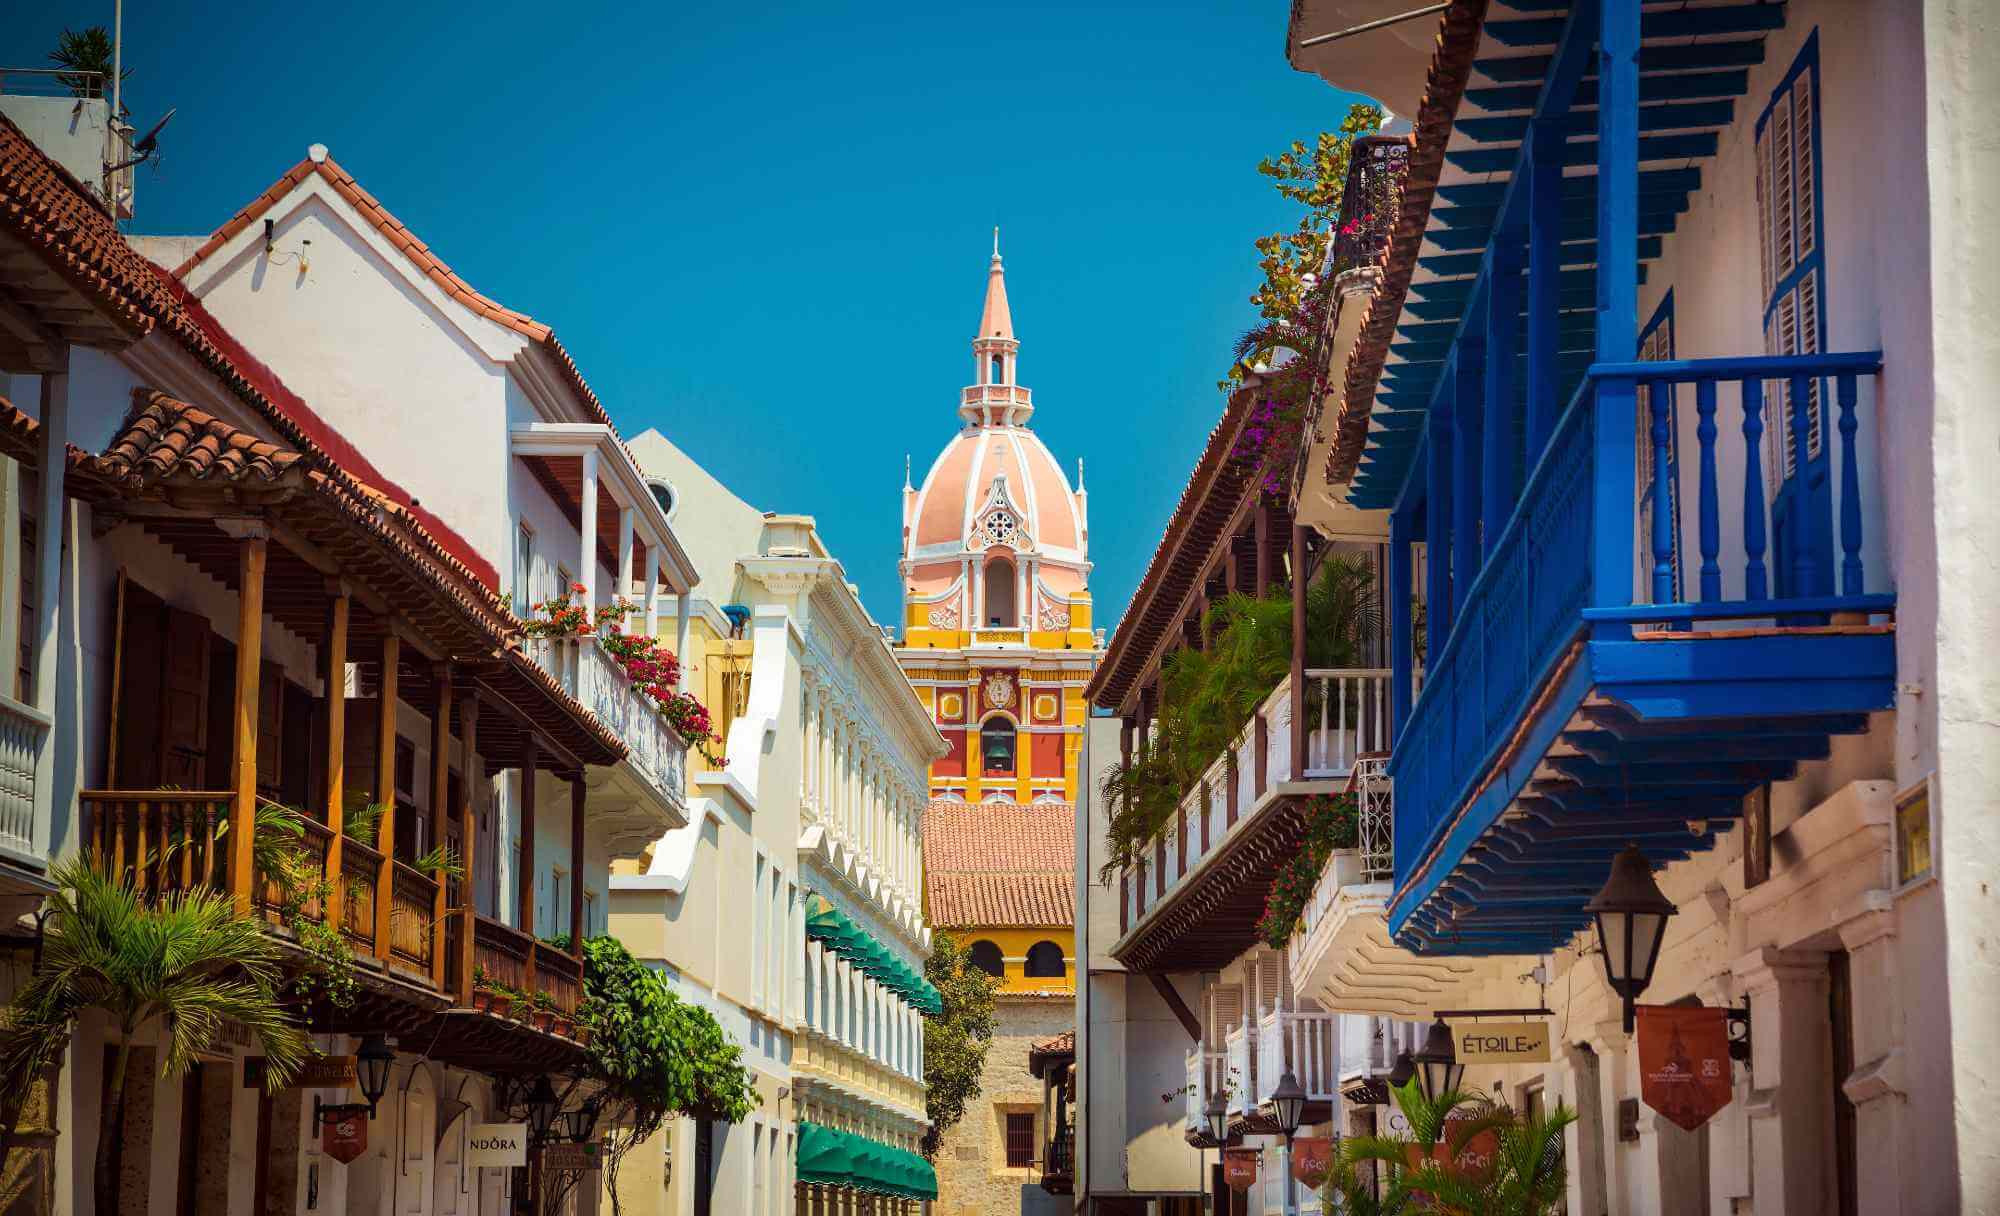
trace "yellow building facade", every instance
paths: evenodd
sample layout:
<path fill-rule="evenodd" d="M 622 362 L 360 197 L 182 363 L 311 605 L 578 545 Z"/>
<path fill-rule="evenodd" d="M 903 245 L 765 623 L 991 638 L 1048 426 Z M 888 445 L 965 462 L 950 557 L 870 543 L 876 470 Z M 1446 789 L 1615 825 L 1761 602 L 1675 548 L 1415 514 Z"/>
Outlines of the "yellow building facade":
<path fill-rule="evenodd" d="M 1075 487 L 1030 425 L 1033 397 L 1018 381 L 1016 340 L 996 243 L 973 353 L 974 381 L 960 392 L 959 426 L 917 487 L 904 480 L 901 554 L 903 638 L 895 654 L 950 749 L 930 769 L 923 852 L 925 920 L 969 949 L 972 963 L 999 979 L 995 1030 L 979 1092 L 961 1122 L 943 1135 L 936 1161 L 940 1216 L 1067 1212 L 1060 1198 L 1035 1185 L 1051 1153 L 1040 1084 L 1026 1069 L 1030 1046 L 1074 1027 L 1075 805 L 1088 707 L 1083 694 L 1102 649 L 1089 595 L 1088 506 L 1079 465 Z"/>

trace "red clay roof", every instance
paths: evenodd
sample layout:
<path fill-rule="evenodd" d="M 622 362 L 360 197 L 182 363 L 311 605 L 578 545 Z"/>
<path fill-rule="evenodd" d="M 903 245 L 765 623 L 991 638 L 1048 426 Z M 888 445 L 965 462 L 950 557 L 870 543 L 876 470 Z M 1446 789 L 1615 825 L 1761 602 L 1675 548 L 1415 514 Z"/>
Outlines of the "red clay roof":
<path fill-rule="evenodd" d="M 310 157 L 300 161 L 223 225 L 171 274 L 180 281 L 200 262 L 255 222 L 305 180 L 317 175 L 448 296 L 479 315 L 540 344 L 557 360 L 580 403 L 595 421 L 618 433 L 609 413 L 584 380 L 576 363 L 549 326 L 520 311 L 508 308 L 476 290 L 444 262 L 349 173 L 330 157 L 316 163 Z"/>
<path fill-rule="evenodd" d="M 1006 804 L 935 801 L 929 803 L 923 825 L 927 921 L 939 927 L 1059 927 L 1074 924 L 1075 809 L 1067 803 Z"/>
<path fill-rule="evenodd" d="M 298 466 L 300 454 L 247 433 L 201 410 L 155 391 L 142 388 L 134 390 L 134 407 L 124 427 L 102 456 L 93 461 L 94 472 L 129 485 L 173 479 L 204 480 L 254 479 L 273 483 Z"/>

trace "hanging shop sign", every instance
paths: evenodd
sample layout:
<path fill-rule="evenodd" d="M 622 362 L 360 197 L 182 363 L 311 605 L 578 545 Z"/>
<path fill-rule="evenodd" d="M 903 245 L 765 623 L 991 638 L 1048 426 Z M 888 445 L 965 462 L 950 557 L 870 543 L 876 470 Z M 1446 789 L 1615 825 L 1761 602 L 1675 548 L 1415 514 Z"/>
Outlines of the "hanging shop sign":
<path fill-rule="evenodd" d="M 601 1169 L 601 1146 L 593 1141 L 580 1144 L 570 1143 L 551 1144 L 542 1150 L 542 1167 L 548 1170 L 583 1171 L 595 1171 Z"/>
<path fill-rule="evenodd" d="M 1727 1009 L 1696 1006 L 1640 1006 L 1636 1010 L 1641 1092 L 1645 1104 L 1688 1132 L 1697 1130 L 1732 1100 L 1732 1086 Z"/>
<path fill-rule="evenodd" d="M 1406 1146 L 1406 1155 L 1413 1169 L 1430 1160 L 1461 1177 L 1471 1179 L 1483 1178 L 1492 1171 L 1499 1148 L 1498 1132 L 1490 1128 L 1468 1136 L 1468 1126 L 1473 1118 L 1468 1115 L 1456 1115 L 1446 1119 L 1439 1141 L 1426 1153 L 1424 1145 L 1412 1144 Z M 1458 1152 L 1451 1151 L 1454 1144 L 1458 1144 Z"/>
<path fill-rule="evenodd" d="M 1549 1027 L 1547 1021 L 1497 1021 L 1493 1022 L 1461 1022 L 1454 1028 L 1456 1057 L 1460 1064 L 1542 1063 L 1551 1060 Z"/>
<path fill-rule="evenodd" d="M 307 1060 L 289 1083 L 288 1088 L 353 1088 L 359 1085 L 356 1055 L 342 1055 L 338 1056 L 320 1056 Z"/>
<path fill-rule="evenodd" d="M 1224 1182 L 1232 1189 L 1241 1192 L 1248 1190 L 1258 1182 L 1261 1149 L 1253 1148 L 1228 1148 L 1223 1151 Z"/>
<path fill-rule="evenodd" d="M 1332 1137 L 1308 1136 L 1297 1136 L 1292 1139 L 1291 1156 L 1292 1177 L 1310 1188 L 1317 1189 L 1325 1180 L 1330 1170 L 1334 1143 Z"/>
<path fill-rule="evenodd" d="M 343 1165 L 351 1163 L 367 1150 L 369 1116 L 368 1109 L 364 1104 L 350 1107 L 328 1107 L 329 1115 L 321 1124 L 321 1146 L 326 1155 Z"/>
<path fill-rule="evenodd" d="M 467 1140 L 466 1164 L 471 1167 L 501 1168 L 525 1166 L 527 1162 L 528 1127 L 524 1122 L 509 1123 L 481 1123 L 473 1126 Z"/>

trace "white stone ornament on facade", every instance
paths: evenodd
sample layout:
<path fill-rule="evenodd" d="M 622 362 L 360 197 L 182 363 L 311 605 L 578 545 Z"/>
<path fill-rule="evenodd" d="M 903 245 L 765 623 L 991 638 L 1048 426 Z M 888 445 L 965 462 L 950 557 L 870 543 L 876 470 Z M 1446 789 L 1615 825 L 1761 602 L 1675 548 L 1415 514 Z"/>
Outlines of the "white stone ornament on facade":
<path fill-rule="evenodd" d="M 930 626 L 937 629 L 956 629 L 959 624 L 959 611 L 957 601 L 953 599 L 936 605 L 929 609 L 927 620 Z"/>
<path fill-rule="evenodd" d="M 1014 705 L 1015 695 L 1013 683 L 1003 673 L 994 673 L 986 676 L 983 687 L 985 704 L 990 708 L 1004 710 Z"/>
<path fill-rule="evenodd" d="M 1045 595 L 1038 596 L 1037 619 L 1038 627 L 1045 631 L 1054 631 L 1067 630 L 1070 625 L 1070 609 L 1068 605 L 1059 602 Z"/>

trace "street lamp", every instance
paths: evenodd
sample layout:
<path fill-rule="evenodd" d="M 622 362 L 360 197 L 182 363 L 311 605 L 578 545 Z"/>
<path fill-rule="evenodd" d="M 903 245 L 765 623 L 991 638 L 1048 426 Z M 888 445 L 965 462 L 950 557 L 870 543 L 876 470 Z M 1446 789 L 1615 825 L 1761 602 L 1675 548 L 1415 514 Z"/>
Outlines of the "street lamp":
<path fill-rule="evenodd" d="M 357 1067 L 358 1081 L 372 1117 L 380 1100 L 387 1090 L 390 1071 L 394 1063 L 395 1053 L 387 1044 L 385 1035 L 371 1033 L 364 1038 L 357 1051 Z"/>
<path fill-rule="evenodd" d="M 1285 1138 L 1282 1187 L 1285 1211 L 1289 1214 L 1295 1210 L 1293 1181 L 1291 1177 L 1292 1140 L 1302 1121 L 1307 1095 L 1292 1072 L 1287 1070 L 1282 1075 L 1270 1098 L 1278 1128 Z"/>
<path fill-rule="evenodd" d="M 546 1074 L 537 1079 L 526 1100 L 527 1115 L 530 1134 L 538 1142 L 547 1141 L 559 1112 L 560 1103 Z"/>
<path fill-rule="evenodd" d="M 1452 1033 L 1444 1020 L 1438 1019 L 1430 1027 L 1423 1047 L 1411 1055 L 1426 1100 L 1434 1103 L 1443 1095 L 1456 1092 L 1462 1081 L 1465 1066 L 1457 1060 Z"/>
<path fill-rule="evenodd" d="M 1203 1112 L 1208 1136 L 1220 1147 L 1226 1144 L 1229 1131 L 1229 1112 L 1219 1093 L 1211 1097 Z"/>
<path fill-rule="evenodd" d="M 1415 1064 L 1410 1051 L 1404 1050 L 1398 1054 L 1391 1070 L 1386 1077 L 1391 1087 L 1398 1088 L 1407 1085 L 1415 1074 Z"/>
<path fill-rule="evenodd" d="M 599 1114 L 599 1102 L 594 1096 L 563 1115 L 568 1136 L 573 1143 L 582 1144 L 589 1141 Z"/>
<path fill-rule="evenodd" d="M 1584 908 L 1595 917 L 1609 987 L 1622 998 L 1624 1031 L 1629 1035 L 1635 1027 L 1635 1000 L 1649 986 L 1657 963 L 1667 919 L 1677 912 L 1675 904 L 1663 894 L 1653 879 L 1649 863 L 1637 845 L 1629 845 L 1614 858 L 1606 884 Z"/>

